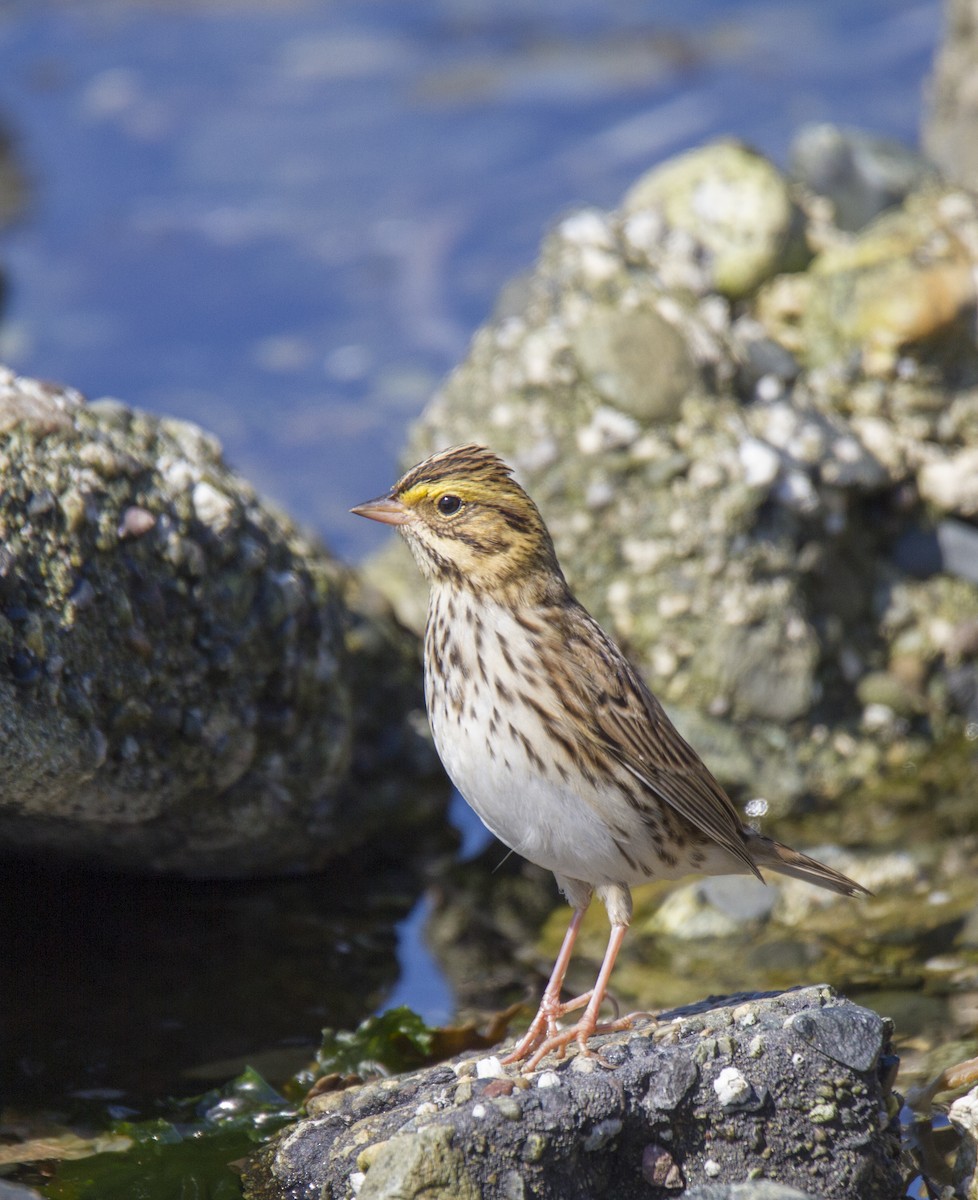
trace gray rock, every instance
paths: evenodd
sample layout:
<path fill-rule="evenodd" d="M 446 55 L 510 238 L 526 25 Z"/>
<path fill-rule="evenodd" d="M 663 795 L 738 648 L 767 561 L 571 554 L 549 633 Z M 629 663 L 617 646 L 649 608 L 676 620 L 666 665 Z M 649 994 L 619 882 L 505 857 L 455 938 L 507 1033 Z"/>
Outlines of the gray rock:
<path fill-rule="evenodd" d="M 936 60 L 930 87 L 926 89 L 927 107 L 922 134 L 924 148 L 932 159 L 949 178 L 972 187 L 978 186 L 978 139 L 974 136 L 978 123 L 978 91 L 974 86 L 978 65 L 978 11 L 973 0 L 947 0 L 943 22 L 944 35 Z"/>
<path fill-rule="evenodd" d="M 793 1032 L 817 1049 L 820 1053 L 856 1071 L 867 1071 L 878 1060 L 882 1050 L 885 1033 L 876 1015 L 869 1010 L 847 1011 L 828 1008 L 796 1014 L 788 1021 Z"/>
<path fill-rule="evenodd" d="M 603 399 L 634 419 L 649 422 L 675 419 L 683 397 L 697 381 L 697 372 L 682 334 L 651 307 L 622 311 L 610 306 L 602 306 L 595 309 L 575 331 L 573 348 L 583 371 Z M 648 381 L 654 375 L 658 381 L 656 389 L 649 388 Z"/>
<path fill-rule="evenodd" d="M 421 728 L 416 642 L 394 622 L 387 606 L 224 465 L 216 439 L 188 422 L 159 419 L 112 401 L 86 405 L 79 393 L 0 372 L 0 836 L 6 849 L 103 867 L 206 876 L 233 876 L 314 869 L 376 835 L 415 822 L 442 802 L 404 789 L 404 781 L 434 767 Z"/>
<path fill-rule="evenodd" d="M 936 179 L 937 173 L 932 165 L 912 150 L 896 141 L 856 129 L 847 129 L 825 123 L 804 126 L 793 140 L 789 153 L 791 172 L 817 194 L 828 197 L 833 203 L 835 225 L 848 232 L 860 229 L 884 210 L 900 203 L 914 190 Z"/>
<path fill-rule="evenodd" d="M 978 585 L 978 530 L 972 525 L 949 519 L 938 523 L 935 531 L 943 570 L 950 574 Z"/>
<path fill-rule="evenodd" d="M 635 1200 L 679 1194 L 749 1200 L 787 1200 L 796 1196 L 854 1200 L 902 1194 L 896 1104 L 888 1089 L 893 1063 L 888 1054 L 889 1026 L 882 1018 L 841 998 L 827 988 L 810 988 L 780 995 L 705 1003 L 652 1032 L 644 1027 L 595 1039 L 603 1059 L 545 1060 L 535 1074 L 523 1077 L 514 1070 L 478 1070 L 473 1058 L 332 1093 L 311 1102 L 309 1117 L 288 1129 L 251 1159 L 245 1170 L 245 1195 L 252 1200 L 347 1197 L 477 1197 L 486 1200 L 533 1196 L 541 1200 Z M 827 1021 L 836 1032 L 825 1051 L 794 1028 L 808 1016 L 815 1027 Z M 839 1046 L 859 1046 L 857 1067 L 839 1060 Z"/>
<path fill-rule="evenodd" d="M 771 915 L 777 900 L 777 893 L 756 879 L 740 876 L 717 876 L 682 885 L 669 893 L 649 922 L 649 928 L 685 941 L 706 938 L 720 938 L 739 933 L 743 925 L 764 921 Z"/>

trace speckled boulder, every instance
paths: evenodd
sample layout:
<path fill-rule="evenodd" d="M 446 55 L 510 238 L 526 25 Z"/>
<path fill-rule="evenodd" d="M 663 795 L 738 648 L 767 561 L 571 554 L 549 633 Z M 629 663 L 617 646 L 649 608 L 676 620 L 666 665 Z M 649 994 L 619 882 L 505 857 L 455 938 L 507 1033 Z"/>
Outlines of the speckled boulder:
<path fill-rule="evenodd" d="M 621 642 L 711 767 L 742 799 L 763 798 L 778 812 L 917 769 L 927 755 L 978 737 L 978 490 L 978 360 L 973 335 L 978 254 L 978 201 L 965 192 L 930 184 L 853 236 L 831 225 L 830 207 L 807 198 L 742 149 L 722 143 L 660 168 L 633 188 L 620 211 L 586 210 L 563 219 L 547 238 L 521 297 L 477 332 L 468 356 L 432 400 L 411 434 L 405 466 L 451 444 L 482 440 L 507 459 L 542 509 L 572 588 Z M 778 193 L 784 238 L 804 213 L 803 239 L 820 251 L 805 265 L 772 251 L 734 294 L 717 274 L 717 264 L 744 247 L 742 228 L 689 207 L 681 224 L 660 195 L 662 179 L 701 188 L 719 205 L 732 161 L 750 164 L 753 180 Z M 392 547 L 370 569 L 407 621 L 420 623 L 425 589 L 404 549 Z"/>
<path fill-rule="evenodd" d="M 286 1130 L 252 1159 L 244 1171 L 247 1200 L 426 1198 L 433 1200 L 505 1200 L 531 1196 L 541 1200 L 636 1200 L 682 1194 L 761 1200 L 897 1198 L 902 1192 L 897 1098 L 890 1091 L 897 1061 L 889 1052 L 889 1022 L 823 988 L 809 988 L 779 995 L 706 1002 L 654 1031 L 648 1026 L 594 1040 L 604 1059 L 548 1059 L 529 1077 L 501 1066 L 498 1058 L 454 1060 L 448 1064 L 323 1095 L 310 1102 L 308 1118 Z M 710 1192 L 748 1179 L 768 1184 L 755 1190 Z"/>
<path fill-rule="evenodd" d="M 217 440 L 190 423 L 155 418 L 110 400 L 86 405 L 79 394 L 1 371 L 0 376 L 0 840 L 7 849 L 86 865 L 202 876 L 232 876 L 313 869 L 377 834 L 421 819 L 435 801 L 406 786 L 433 764 L 419 727 L 416 645 L 379 601 L 223 464 Z"/>

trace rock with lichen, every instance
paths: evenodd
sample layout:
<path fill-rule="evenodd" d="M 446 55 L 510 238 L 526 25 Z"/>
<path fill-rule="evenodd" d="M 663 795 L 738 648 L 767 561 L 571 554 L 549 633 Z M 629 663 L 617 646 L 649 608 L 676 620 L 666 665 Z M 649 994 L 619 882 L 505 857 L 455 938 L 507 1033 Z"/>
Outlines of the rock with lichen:
<path fill-rule="evenodd" d="M 755 311 L 768 330 L 794 351 L 810 369 L 823 367 L 835 372 L 855 362 L 859 372 L 846 381 L 852 384 L 864 379 L 907 382 L 901 393 L 919 403 L 927 394 L 936 403 L 935 386 L 966 386 L 975 379 L 976 355 L 972 328 L 976 298 L 973 266 L 978 259 L 978 200 L 964 191 L 933 185 L 911 194 L 901 205 L 884 213 L 854 236 L 820 234 L 825 244 L 806 272 L 774 279 L 759 294 Z M 847 401 L 838 392 L 825 385 L 816 385 L 845 410 Z M 913 442 L 923 440 L 917 430 Z"/>
<path fill-rule="evenodd" d="M 2 372 L 0 376 L 0 838 L 8 850 L 87 865 L 201 876 L 233 876 L 312 869 L 379 833 L 415 823 L 442 803 L 408 785 L 432 767 L 430 752 L 421 736 L 415 641 L 393 620 L 388 607 L 225 465 L 216 439 L 191 423 L 157 418 L 107 399 L 87 405 L 78 393 Z"/>
<path fill-rule="evenodd" d="M 775 813 L 891 776 L 978 733 L 978 528 L 978 359 L 973 336 L 978 258 L 978 198 L 932 179 L 855 234 L 832 223 L 832 206 L 741 147 L 722 142 L 665 164 L 634 184 L 618 211 L 587 210 L 565 218 L 550 234 L 518 297 L 477 332 L 468 356 L 432 400 L 411 434 L 405 464 L 453 443 L 481 440 L 503 455 L 540 505 L 571 583 L 584 603 L 613 631 L 723 782 L 743 795 L 765 796 Z M 424 591 L 404 550 L 392 547 L 370 569 L 407 621 L 419 624 Z"/>
<path fill-rule="evenodd" d="M 419 1196 L 492 1200 L 528 1195 L 544 1200 L 628 1200 L 677 1194 L 778 1200 L 799 1194 L 829 1200 L 861 1200 L 902 1195 L 897 1097 L 890 1091 L 897 1063 L 889 1048 L 889 1022 L 821 987 L 782 994 L 707 1002 L 654 1028 L 641 1022 L 631 1031 L 594 1038 L 599 1058 L 544 1059 L 529 1076 L 490 1058 L 465 1057 L 416 1073 L 364 1083 L 310 1100 L 306 1119 L 287 1129 L 249 1161 L 244 1173 L 248 1200 L 293 1200 L 313 1194 L 327 1200 L 356 1194 L 360 1200 Z M 721 1190 L 743 1180 L 767 1185 L 741 1193 Z"/>
<path fill-rule="evenodd" d="M 804 238 L 804 215 L 787 181 L 767 158 L 736 142 L 724 141 L 686 152 L 641 176 L 624 197 L 622 212 L 628 239 L 639 255 L 647 252 L 650 262 L 667 262 L 671 257 L 669 241 L 686 241 L 706 268 L 710 288 L 732 299 L 748 295 L 772 275 L 802 267 L 811 254 Z M 662 224 L 653 232 L 649 222 Z"/>

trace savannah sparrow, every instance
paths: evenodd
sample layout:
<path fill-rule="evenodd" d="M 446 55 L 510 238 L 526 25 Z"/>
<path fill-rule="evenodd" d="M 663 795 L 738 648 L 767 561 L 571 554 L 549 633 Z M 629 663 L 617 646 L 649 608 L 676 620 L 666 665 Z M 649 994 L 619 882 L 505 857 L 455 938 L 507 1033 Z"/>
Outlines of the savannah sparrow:
<path fill-rule="evenodd" d="M 399 528 L 431 586 L 424 649 L 426 705 L 437 750 L 453 783 L 488 828 L 508 847 L 552 872 L 574 912 L 535 1019 L 506 1062 L 526 1061 L 532 1070 L 546 1054 L 576 1041 L 585 1054 L 591 1034 L 625 1026 L 628 1020 L 599 1025 L 599 1012 L 631 915 L 630 887 L 657 878 L 676 878 L 690 873 L 759 875 L 762 866 L 850 896 L 867 890 L 834 870 L 745 826 L 724 790 L 672 724 L 658 701 L 614 643 L 570 592 L 540 513 L 503 461 L 483 446 L 471 444 L 439 452 L 408 471 L 386 496 L 356 506 L 352 512 Z M 562 1003 L 561 992 L 573 945 L 593 892 L 605 903 L 611 925 L 610 939 L 593 989 Z M 574 1027 L 561 1030 L 558 1019 L 581 1008 L 585 1010 Z"/>

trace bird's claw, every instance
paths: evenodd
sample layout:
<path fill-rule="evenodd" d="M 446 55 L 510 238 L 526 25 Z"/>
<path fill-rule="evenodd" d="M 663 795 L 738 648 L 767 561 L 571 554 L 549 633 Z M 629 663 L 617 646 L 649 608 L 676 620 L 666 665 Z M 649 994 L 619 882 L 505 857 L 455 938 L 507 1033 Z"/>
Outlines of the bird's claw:
<path fill-rule="evenodd" d="M 504 1065 L 520 1062 L 541 1045 L 561 1035 L 558 1019 L 587 1005 L 593 993 L 589 991 L 565 1002 L 544 995 L 537 1013 L 527 1031 L 519 1041 L 512 1052 L 501 1060 Z"/>
<path fill-rule="evenodd" d="M 579 1057 L 594 1058 L 603 1066 L 611 1066 L 603 1056 L 590 1048 L 588 1042 L 592 1036 L 632 1029 L 635 1017 L 649 1015 L 643 1013 L 629 1015 L 600 1023 L 581 1020 L 568 1029 L 558 1029 L 554 1020 L 552 1026 L 548 1021 L 546 1033 L 543 1032 L 543 1021 L 535 1029 L 536 1021 L 509 1055 L 502 1059 L 503 1064 L 509 1065 L 525 1061 L 522 1070 L 527 1073 L 532 1073 L 543 1059 L 552 1053 L 562 1059 L 566 1054 L 567 1048 L 576 1041 Z"/>
<path fill-rule="evenodd" d="M 597 1035 L 623 1031 L 632 1028 L 632 1018 L 627 1016 L 607 1022 L 596 1023 L 580 1021 L 570 1028 L 562 1030 L 538 1043 L 522 1069 L 527 1073 L 533 1072 L 544 1058 L 555 1052 L 560 1059 L 564 1057 L 569 1046 L 576 1041 L 578 1045 L 578 1057 L 594 1058 L 603 1066 L 611 1068 L 611 1064 L 598 1052 L 592 1050 L 588 1044 L 590 1037 Z"/>

